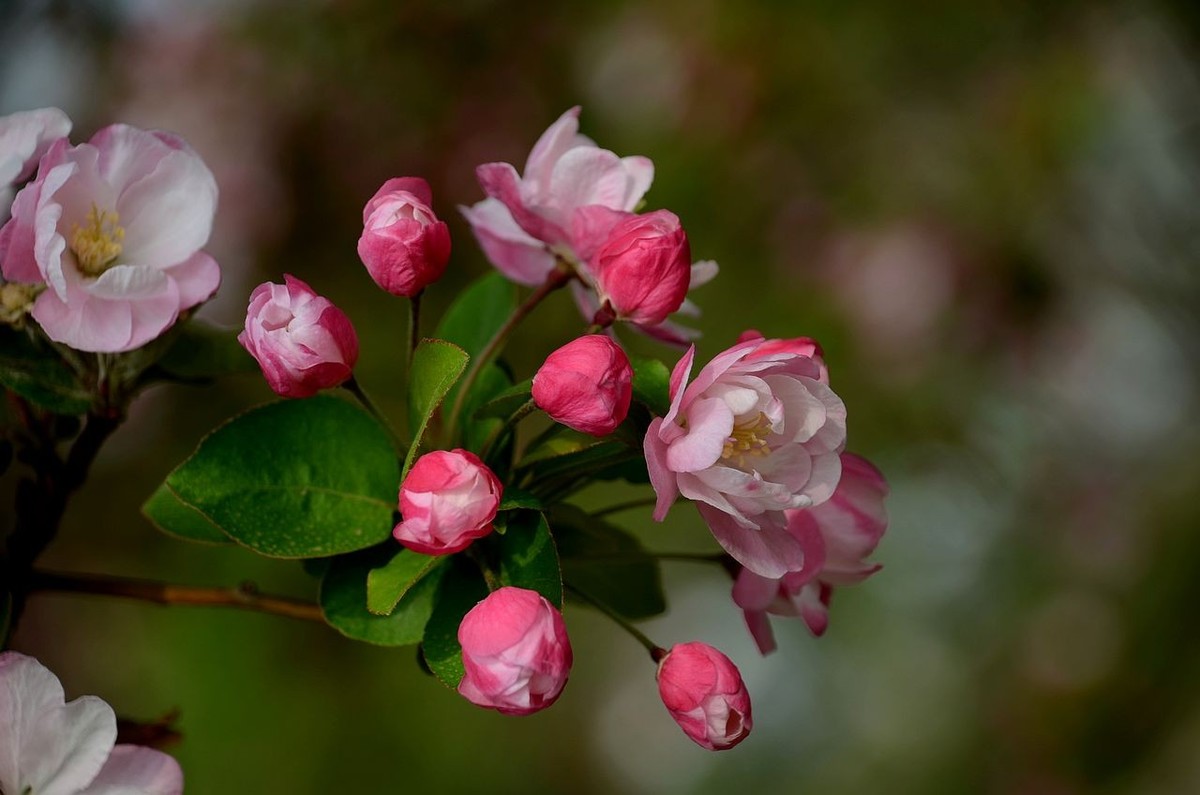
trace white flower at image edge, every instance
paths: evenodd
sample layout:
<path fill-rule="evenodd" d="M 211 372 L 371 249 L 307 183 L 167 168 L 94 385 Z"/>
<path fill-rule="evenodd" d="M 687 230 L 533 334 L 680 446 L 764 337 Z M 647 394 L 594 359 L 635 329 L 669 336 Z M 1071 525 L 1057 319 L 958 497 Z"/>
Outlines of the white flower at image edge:
<path fill-rule="evenodd" d="M 164 753 L 137 745 L 114 745 L 117 734 L 116 716 L 109 705 L 96 696 L 83 696 L 67 703 L 59 679 L 36 659 L 12 651 L 0 653 L 0 792 L 4 795 L 179 795 L 183 790 L 182 772 L 175 759 Z"/>

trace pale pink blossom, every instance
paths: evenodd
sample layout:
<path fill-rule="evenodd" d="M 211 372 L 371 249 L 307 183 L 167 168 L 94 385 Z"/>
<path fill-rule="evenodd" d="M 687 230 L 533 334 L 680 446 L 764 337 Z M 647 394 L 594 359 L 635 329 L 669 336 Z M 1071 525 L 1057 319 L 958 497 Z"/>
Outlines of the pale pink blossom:
<path fill-rule="evenodd" d="M 596 436 L 611 434 L 625 418 L 631 402 L 633 372 L 628 357 L 614 341 L 604 335 L 587 335 L 573 340 L 550 354 L 533 378 L 532 397 L 537 406 L 557 422 L 578 431 Z"/>
<path fill-rule="evenodd" d="M 354 328 L 345 313 L 298 278 L 285 274 L 285 284 L 264 283 L 255 288 L 250 297 L 243 331 L 238 336 L 238 341 L 258 362 L 270 388 L 282 397 L 301 398 L 312 396 L 321 390 L 339 385 L 350 378 L 359 353 L 358 341 Z"/>
<path fill-rule="evenodd" d="M 82 696 L 68 703 L 58 678 L 33 658 L 12 651 L 0 653 L 0 792 L 39 795 L 179 795 L 183 790 L 183 775 L 177 762 L 168 755 L 152 749 L 133 745 L 115 745 L 118 724 L 112 708 L 96 696 Z"/>
<path fill-rule="evenodd" d="M 803 568 L 776 578 L 763 577 L 747 569 L 740 571 L 733 589 L 734 602 L 743 609 L 747 624 L 761 652 L 765 655 L 776 648 L 767 614 L 801 617 L 813 635 L 822 635 L 828 626 L 828 605 L 834 587 L 858 583 L 879 570 L 881 565 L 864 560 L 874 551 L 889 524 L 883 502 L 889 489 L 881 473 L 865 458 L 844 452 L 841 456 L 842 475 L 833 496 L 821 505 L 787 512 L 787 530 L 803 547 L 805 555 Z"/>
<path fill-rule="evenodd" d="M 0 233 L 0 260 L 6 280 L 47 285 L 34 303 L 31 314 L 51 339 L 80 350 L 118 353 L 142 346 L 174 324 L 180 313 L 210 298 L 221 279 L 217 263 L 200 248 L 208 241 L 216 206 L 218 186 L 202 159 L 181 139 L 168 133 L 147 131 L 116 124 L 98 132 L 88 143 L 70 147 L 64 138 L 55 142 L 42 159 L 36 179 L 19 192 L 12 206 L 12 217 Z"/>
<path fill-rule="evenodd" d="M 510 715 L 527 715 L 550 706 L 557 700 L 567 681 L 573 661 L 572 650 L 561 613 L 547 600 L 535 591 L 508 586 L 492 592 L 465 615 L 458 630 L 465 673 L 457 691 L 474 704 Z"/>
<path fill-rule="evenodd" d="M 690 349 L 672 371 L 670 386 L 672 401 L 668 414 L 651 422 L 644 443 L 649 474 L 658 499 L 653 518 L 661 521 L 679 494 L 693 501 L 720 545 L 745 567 L 765 577 L 779 577 L 804 565 L 804 551 L 787 529 L 786 511 L 822 503 L 832 495 L 840 475 L 839 455 L 845 443 L 846 413 L 843 403 L 820 378 L 820 366 L 810 357 L 768 340 L 750 339 L 719 354 L 688 384 L 695 351 Z"/>
<path fill-rule="evenodd" d="M 447 224 L 438 219 L 431 207 L 432 194 L 428 184 L 424 179 L 410 177 L 387 180 L 365 206 L 363 213 L 364 229 L 358 243 L 358 253 L 372 278 L 382 289 L 396 296 L 412 297 L 442 277 L 450 255 L 451 241 Z"/>
<path fill-rule="evenodd" d="M 69 134 L 72 124 L 67 115 L 57 108 L 44 108 L 18 112 L 0 117 L 0 217 L 5 217 L 11 203 L 13 187 L 23 182 L 33 174 L 40 159 L 54 141 L 64 138 Z"/>
<path fill-rule="evenodd" d="M 660 695 L 668 711 L 687 736 L 700 746 L 710 750 L 724 750 L 735 746 L 747 737 L 752 728 L 752 715 L 749 695 L 737 668 L 729 658 L 717 649 L 700 642 L 676 644 L 659 663 L 657 678 Z"/>
<path fill-rule="evenodd" d="M 476 539 L 491 533 L 503 490 L 502 484 L 492 472 L 475 454 L 461 448 L 448 451 L 433 451 L 418 458 L 400 486 L 398 503 L 403 520 L 394 527 L 393 536 L 405 546 L 423 554 L 434 555 L 450 554 L 464 549 Z"/>

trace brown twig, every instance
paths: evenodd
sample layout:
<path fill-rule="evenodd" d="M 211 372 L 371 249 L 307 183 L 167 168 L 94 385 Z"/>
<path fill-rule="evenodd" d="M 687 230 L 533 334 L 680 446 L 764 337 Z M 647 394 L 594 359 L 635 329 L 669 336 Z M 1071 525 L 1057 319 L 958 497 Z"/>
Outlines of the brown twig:
<path fill-rule="evenodd" d="M 31 576 L 29 592 L 67 592 L 111 596 L 152 602 L 164 605 L 183 605 L 229 607 L 313 621 L 324 621 L 322 612 L 318 604 L 290 597 L 262 594 L 252 582 L 245 582 L 233 587 L 186 586 L 155 581 L 91 574 L 68 574 L 35 570 Z"/>

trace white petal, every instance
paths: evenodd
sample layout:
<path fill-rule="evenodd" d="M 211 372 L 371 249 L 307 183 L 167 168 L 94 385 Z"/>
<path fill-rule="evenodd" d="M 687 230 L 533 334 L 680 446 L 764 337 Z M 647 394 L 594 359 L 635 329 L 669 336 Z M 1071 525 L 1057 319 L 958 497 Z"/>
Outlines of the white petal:
<path fill-rule="evenodd" d="M 79 791 L 78 795 L 180 795 L 183 791 L 183 776 L 179 765 L 171 756 L 153 749 L 131 745 L 116 745 L 99 774 L 89 786 Z"/>

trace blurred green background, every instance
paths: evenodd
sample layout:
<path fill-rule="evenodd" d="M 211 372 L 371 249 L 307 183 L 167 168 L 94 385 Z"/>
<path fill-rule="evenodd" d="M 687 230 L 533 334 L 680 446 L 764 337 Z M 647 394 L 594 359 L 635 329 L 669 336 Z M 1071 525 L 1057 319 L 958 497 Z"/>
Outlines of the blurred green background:
<path fill-rule="evenodd" d="M 717 259 L 722 275 L 693 296 L 705 310 L 702 360 L 752 325 L 770 336 L 817 336 L 850 413 L 850 448 L 875 460 L 891 481 L 891 528 L 875 556 L 886 568 L 863 586 L 838 591 L 827 636 L 814 640 L 799 622 L 775 622 L 781 650 L 759 659 L 719 571 L 666 563 L 670 612 L 645 627 L 660 644 L 701 638 L 737 660 L 756 703 L 754 735 L 731 753 L 709 754 L 693 746 L 664 713 L 643 650 L 596 613 L 567 608 L 577 664 L 563 699 L 547 713 L 516 720 L 476 709 L 419 671 L 414 651 L 367 648 L 316 624 L 216 609 L 170 608 L 73 596 L 35 596 L 14 645 L 51 666 L 72 694 L 97 693 L 127 716 L 148 719 L 178 707 L 185 740 L 174 748 L 191 793 L 463 792 L 692 793 L 743 791 L 854 793 L 1176 793 L 1200 791 L 1200 423 L 1196 422 L 1200 349 L 1200 19 L 1195 3 L 697 0 L 575 3 L 328 0 L 49 2 L 0 2 L 0 112 L 57 104 L 75 120 L 76 141 L 114 120 L 180 132 L 214 169 L 223 193 L 210 250 L 223 265 L 224 286 L 202 316 L 238 326 L 252 286 L 291 271 L 349 311 L 363 342 L 359 379 L 397 416 L 406 307 L 375 288 L 354 254 L 363 204 L 387 177 L 424 175 L 455 239 L 451 271 L 427 296 L 429 319 L 487 265 L 454 207 L 481 199 L 473 166 L 498 159 L 521 165 L 536 136 L 567 107 L 581 103 L 583 131 L 618 154 L 646 154 L 658 168 L 648 207 L 669 207 L 683 219 L 696 257 Z M 140 518 L 137 507 L 212 425 L 271 394 L 250 375 L 202 389 L 160 388 L 141 397 L 74 503 L 46 566 L 213 585 L 253 579 L 265 589 L 311 596 L 314 584 L 297 565 L 167 539 Z M 582 327 L 564 295 L 517 334 L 510 356 L 523 374 Z M 715 548 L 693 510 L 681 504 L 663 526 L 634 511 L 618 519 L 654 550 Z M 628 489 L 582 495 L 596 507 L 643 493 Z M 637 351 L 674 363 L 676 351 L 630 339 Z"/>

